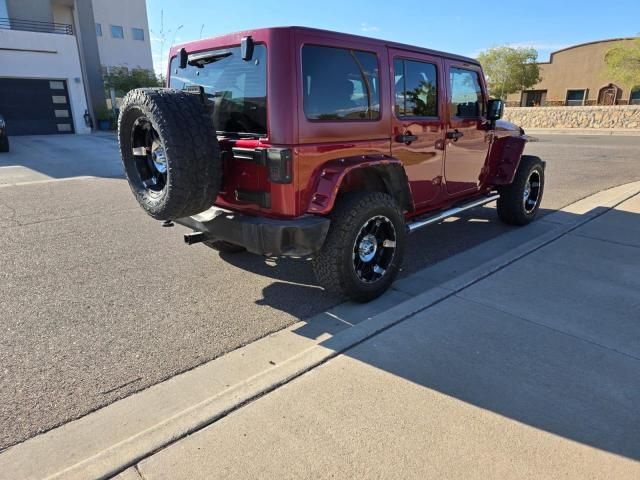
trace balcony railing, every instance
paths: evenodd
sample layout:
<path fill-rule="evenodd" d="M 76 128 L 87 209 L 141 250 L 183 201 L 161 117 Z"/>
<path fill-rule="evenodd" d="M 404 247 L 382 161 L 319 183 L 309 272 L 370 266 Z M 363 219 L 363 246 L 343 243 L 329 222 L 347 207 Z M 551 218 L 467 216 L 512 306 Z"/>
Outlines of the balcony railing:
<path fill-rule="evenodd" d="M 0 29 L 18 30 L 25 31 L 70 35 L 74 34 L 72 25 L 49 22 L 44 22 L 12 18 L 4 18 L 0 17 Z"/>

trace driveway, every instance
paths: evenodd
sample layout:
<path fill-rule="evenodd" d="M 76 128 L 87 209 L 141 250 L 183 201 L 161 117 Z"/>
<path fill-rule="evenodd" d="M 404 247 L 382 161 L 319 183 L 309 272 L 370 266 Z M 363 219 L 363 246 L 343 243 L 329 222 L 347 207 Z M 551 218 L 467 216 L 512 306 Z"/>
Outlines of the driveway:
<path fill-rule="evenodd" d="M 108 177 L 123 177 L 122 167 L 118 156 L 115 135 L 108 133 L 91 135 L 63 135 L 23 136 L 11 137 L 11 153 L 0 155 L 0 186 L 20 184 L 53 179 L 62 179 L 85 176 Z"/>

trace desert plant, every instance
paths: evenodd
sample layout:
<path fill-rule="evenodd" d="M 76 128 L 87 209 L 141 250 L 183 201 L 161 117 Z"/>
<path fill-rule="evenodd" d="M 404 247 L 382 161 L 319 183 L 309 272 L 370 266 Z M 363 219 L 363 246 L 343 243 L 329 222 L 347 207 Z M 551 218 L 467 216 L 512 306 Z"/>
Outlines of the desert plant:
<path fill-rule="evenodd" d="M 113 116 L 112 112 L 105 106 L 100 106 L 95 109 L 96 120 L 111 120 Z"/>
<path fill-rule="evenodd" d="M 121 97 L 131 90 L 138 88 L 151 87 L 159 87 L 163 85 L 160 80 L 153 71 L 144 69 L 134 69 L 130 70 L 123 67 L 111 67 L 109 71 L 104 77 L 104 84 L 107 91 L 113 88 L 117 96 Z"/>

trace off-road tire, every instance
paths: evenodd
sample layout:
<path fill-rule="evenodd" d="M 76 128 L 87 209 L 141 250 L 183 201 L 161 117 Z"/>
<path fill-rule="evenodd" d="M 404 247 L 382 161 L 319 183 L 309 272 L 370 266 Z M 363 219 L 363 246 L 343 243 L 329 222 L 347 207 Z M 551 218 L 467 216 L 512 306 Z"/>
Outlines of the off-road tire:
<path fill-rule="evenodd" d="M 222 162 L 213 122 L 197 95 L 170 89 L 137 89 L 128 93 L 123 101 L 118 123 L 118 136 L 122 161 L 131 188 L 140 206 L 152 217 L 159 220 L 170 220 L 193 215 L 206 210 L 213 205 L 221 185 L 222 171 Z M 145 117 L 150 122 L 163 146 L 166 159 L 166 182 L 161 192 L 151 192 L 145 186 L 135 165 L 136 158 L 133 153 L 133 127 L 137 120 Z"/>
<path fill-rule="evenodd" d="M 5 137 L 0 138 L 0 153 L 6 153 L 10 151 L 9 139 L 7 136 L 3 136 Z"/>
<path fill-rule="evenodd" d="M 402 262 L 406 241 L 406 229 L 402 212 L 392 197 L 388 194 L 376 192 L 346 193 L 338 199 L 330 216 L 331 222 L 322 250 L 312 260 L 312 265 L 318 282 L 328 291 L 344 295 L 357 302 L 367 302 L 379 296 L 387 290 L 399 272 Z M 354 248 L 356 240 L 364 224 L 370 219 L 380 215 L 386 217 L 394 226 L 396 238 L 395 253 L 388 268 L 381 278 L 373 283 L 365 283 L 359 279 L 354 266 Z"/>
<path fill-rule="evenodd" d="M 512 184 L 500 187 L 499 191 L 500 196 L 497 202 L 497 212 L 500 219 L 506 224 L 522 226 L 527 224 L 534 220 L 539 210 L 544 190 L 545 172 L 544 163 L 539 157 L 527 155 L 521 157 L 520 163 Z M 524 196 L 526 187 L 529 180 L 535 171 L 539 179 L 539 190 L 533 206 L 528 209 L 525 206 Z"/>
<path fill-rule="evenodd" d="M 229 253 L 227 254 L 240 253 L 246 251 L 245 247 L 228 242 L 220 240 L 215 241 L 205 241 L 204 244 L 209 247 L 213 249 L 222 253 Z"/>

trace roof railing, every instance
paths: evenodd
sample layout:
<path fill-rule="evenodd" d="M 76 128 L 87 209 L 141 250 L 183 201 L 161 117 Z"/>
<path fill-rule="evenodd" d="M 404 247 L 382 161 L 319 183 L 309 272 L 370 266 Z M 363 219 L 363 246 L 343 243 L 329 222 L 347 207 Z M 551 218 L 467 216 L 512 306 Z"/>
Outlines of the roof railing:
<path fill-rule="evenodd" d="M 0 17 L 0 29 L 27 31 L 43 33 L 48 33 L 70 35 L 74 34 L 72 25 L 50 22 L 45 22 L 12 18 L 6 18 Z"/>

